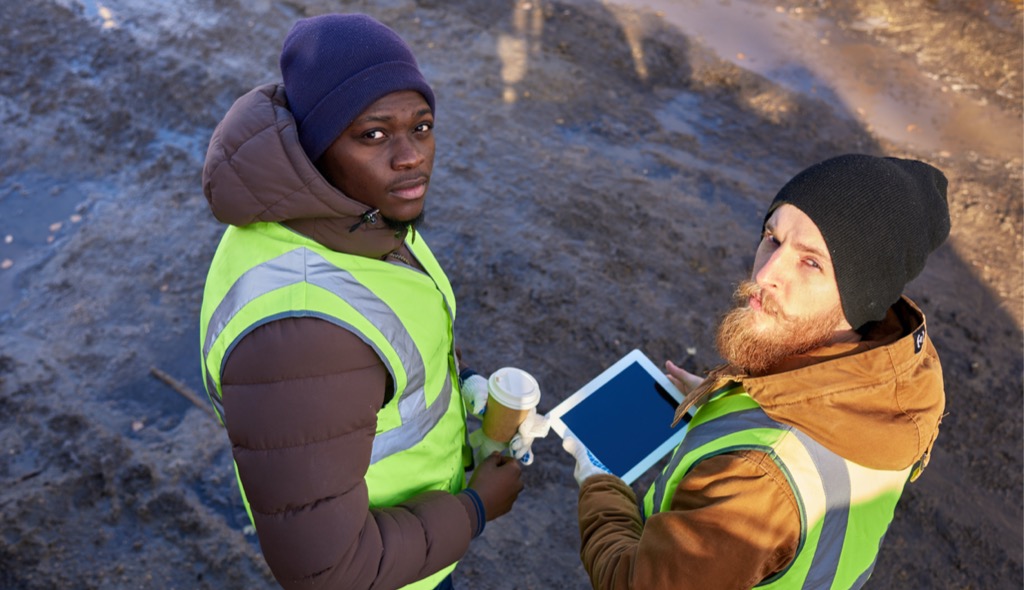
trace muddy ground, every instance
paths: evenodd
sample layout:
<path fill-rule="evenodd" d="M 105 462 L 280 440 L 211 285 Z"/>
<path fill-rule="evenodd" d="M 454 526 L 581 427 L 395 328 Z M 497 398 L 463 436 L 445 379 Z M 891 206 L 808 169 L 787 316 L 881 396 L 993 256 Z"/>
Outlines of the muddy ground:
<path fill-rule="evenodd" d="M 931 466 L 904 495 L 869 588 L 1022 588 L 1024 552 L 1022 465 L 1022 20 L 1019 0 L 816 0 L 688 0 L 615 4 L 584 0 L 394 0 L 367 2 L 239 0 L 5 0 L 0 3 L 0 536 L 0 588 L 273 588 L 236 492 L 226 437 L 209 414 L 178 391 L 200 389 L 197 318 L 206 269 L 220 233 L 200 191 L 200 172 L 210 132 L 234 99 L 255 85 L 276 79 L 279 44 L 296 17 L 340 9 L 369 12 L 396 28 L 413 46 L 438 96 L 438 155 L 425 229 L 459 296 L 458 334 L 467 359 L 481 371 L 515 364 L 539 377 L 547 410 L 632 348 L 700 370 L 716 364 L 712 331 L 736 281 L 748 272 L 764 207 L 787 178 L 818 159 L 853 151 L 921 158 L 947 171 L 953 234 L 907 291 L 923 306 L 945 369 L 948 411 Z M 590 587 L 579 562 L 572 463 L 553 437 L 537 443 L 538 461 L 524 472 L 527 487 L 511 514 L 490 524 L 457 571 L 460 589 L 566 589 Z M 743 49 L 757 40 L 782 39 L 790 53 Z M 183 383 L 178 389 L 153 376 L 154 367 Z"/>

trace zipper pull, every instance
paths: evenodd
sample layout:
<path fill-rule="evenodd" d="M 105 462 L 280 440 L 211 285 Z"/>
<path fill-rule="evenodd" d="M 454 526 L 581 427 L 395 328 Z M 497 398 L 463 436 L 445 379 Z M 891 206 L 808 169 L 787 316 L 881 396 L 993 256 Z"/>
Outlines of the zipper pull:
<path fill-rule="evenodd" d="M 369 210 L 362 215 L 360 221 L 351 226 L 349 230 L 350 233 L 355 231 L 362 225 L 367 223 L 372 224 L 376 224 L 378 219 L 379 208 L 374 208 L 376 209 Z"/>

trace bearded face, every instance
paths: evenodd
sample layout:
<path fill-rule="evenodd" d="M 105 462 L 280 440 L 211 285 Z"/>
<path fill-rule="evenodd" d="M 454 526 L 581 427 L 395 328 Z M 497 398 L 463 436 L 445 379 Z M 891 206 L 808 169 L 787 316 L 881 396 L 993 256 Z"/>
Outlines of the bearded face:
<path fill-rule="evenodd" d="M 845 318 L 830 253 L 818 228 L 808 216 L 792 205 L 784 204 L 776 209 L 766 222 L 753 266 L 751 280 L 741 284 L 735 294 L 737 305 L 725 318 L 719 328 L 717 343 L 719 352 L 725 360 L 753 375 L 763 375 L 788 358 L 833 342 L 858 340 L 859 336 Z"/>
<path fill-rule="evenodd" d="M 719 327 L 717 335 L 717 347 L 720 354 L 725 360 L 753 375 L 764 375 L 785 359 L 815 349 L 831 342 L 838 331 L 844 327 L 845 321 L 840 304 L 830 310 L 807 317 L 797 317 L 784 313 L 776 300 L 753 281 L 744 281 L 739 286 L 735 294 L 736 307 L 727 314 Z M 748 303 L 752 298 L 760 302 L 760 309 L 754 309 Z"/>

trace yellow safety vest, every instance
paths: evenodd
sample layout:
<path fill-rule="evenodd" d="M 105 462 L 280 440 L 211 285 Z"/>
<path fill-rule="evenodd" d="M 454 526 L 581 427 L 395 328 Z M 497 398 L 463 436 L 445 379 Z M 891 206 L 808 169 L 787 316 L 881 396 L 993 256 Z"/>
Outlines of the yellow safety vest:
<path fill-rule="evenodd" d="M 204 384 L 222 422 L 232 418 L 224 415 L 221 399 L 221 370 L 233 346 L 256 327 L 286 317 L 317 317 L 346 328 L 373 348 L 389 372 L 395 387 L 393 398 L 379 410 L 370 466 L 365 478 L 368 487 L 370 507 L 392 506 L 427 490 L 445 490 L 455 493 L 464 489 L 463 447 L 465 439 L 465 411 L 459 395 L 453 329 L 456 308 L 454 294 L 448 280 L 420 234 L 406 243 L 427 273 L 370 258 L 336 252 L 277 223 L 258 223 L 243 227 L 228 227 L 213 258 L 204 292 L 200 331 Z M 433 588 L 454 568 L 455 564 L 406 588 Z"/>
<path fill-rule="evenodd" d="M 790 484 L 800 509 L 801 538 L 795 558 L 785 570 L 761 582 L 758 587 L 776 589 L 844 589 L 861 587 L 871 574 L 881 543 L 893 517 L 894 510 L 911 470 L 887 471 L 870 469 L 844 459 L 793 427 L 772 420 L 748 394 L 737 386 L 717 393 L 696 412 L 688 427 L 687 433 L 664 470 L 644 497 L 644 516 L 670 509 L 672 495 L 682 479 L 698 462 L 715 455 L 742 450 L 761 450 L 774 460 Z"/>

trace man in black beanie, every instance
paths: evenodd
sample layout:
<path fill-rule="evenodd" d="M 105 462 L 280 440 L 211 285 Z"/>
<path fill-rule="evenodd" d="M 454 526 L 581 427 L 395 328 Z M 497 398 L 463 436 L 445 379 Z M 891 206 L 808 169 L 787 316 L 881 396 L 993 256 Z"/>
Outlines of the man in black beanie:
<path fill-rule="evenodd" d="M 702 379 L 667 361 L 668 376 L 686 395 L 675 416 L 690 423 L 685 437 L 640 504 L 629 486 L 600 467 L 575 438 L 567 437 L 565 447 L 577 460 L 582 561 L 596 588 L 742 588 L 765 584 L 783 588 L 858 588 L 867 580 L 905 484 L 915 479 L 927 464 L 944 408 L 943 374 L 921 312 L 901 291 L 921 271 L 928 255 L 946 240 L 950 227 L 944 174 L 924 162 L 855 154 L 825 160 L 799 173 L 781 189 L 767 210 L 750 280 L 739 284 L 736 307 L 724 319 L 718 332 L 718 350 L 726 362 Z"/>
<path fill-rule="evenodd" d="M 213 213 L 227 227 L 212 262 L 205 287 L 200 328 L 204 383 L 230 439 L 241 493 L 271 571 L 284 589 L 452 588 L 451 571 L 487 522 L 509 512 L 522 487 L 519 462 L 495 453 L 480 462 L 466 485 L 466 409 L 479 413 L 486 397 L 485 379 L 464 370 L 454 339 L 455 297 L 447 278 L 418 230 L 433 167 L 435 98 L 408 46 L 394 31 L 369 16 L 332 14 L 297 21 L 284 42 L 280 60 L 283 83 L 260 86 L 238 99 L 212 134 L 203 175 L 203 188 Z"/>

